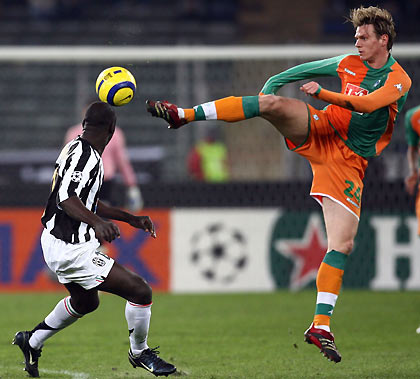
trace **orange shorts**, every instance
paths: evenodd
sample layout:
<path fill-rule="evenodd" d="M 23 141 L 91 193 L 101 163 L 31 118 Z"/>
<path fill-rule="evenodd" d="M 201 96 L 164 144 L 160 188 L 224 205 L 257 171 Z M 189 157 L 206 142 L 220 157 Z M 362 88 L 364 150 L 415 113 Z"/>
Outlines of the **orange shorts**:
<path fill-rule="evenodd" d="M 341 205 L 358 218 L 360 218 L 361 202 L 363 187 L 363 177 L 368 164 L 366 159 L 360 156 L 347 147 L 343 141 L 330 124 L 324 110 L 317 110 L 308 104 L 309 130 L 308 136 L 304 143 L 299 146 L 294 145 L 290 140 L 286 139 L 286 144 L 289 149 L 294 151 L 305 158 L 310 162 L 313 173 L 313 180 L 310 195 L 322 205 L 322 201 L 324 197 L 328 197 Z"/>

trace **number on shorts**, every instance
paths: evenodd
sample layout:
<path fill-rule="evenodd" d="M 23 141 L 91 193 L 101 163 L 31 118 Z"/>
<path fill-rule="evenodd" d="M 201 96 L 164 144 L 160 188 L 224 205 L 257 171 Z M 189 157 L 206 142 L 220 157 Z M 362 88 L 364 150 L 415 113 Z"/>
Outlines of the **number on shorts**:
<path fill-rule="evenodd" d="M 349 185 L 348 186 L 344 191 L 344 194 L 350 198 L 356 198 L 354 199 L 358 202 L 356 203 L 360 203 L 361 189 L 360 187 L 357 187 L 353 193 L 353 191 L 355 186 L 353 182 L 348 180 L 345 180 L 345 183 Z"/>

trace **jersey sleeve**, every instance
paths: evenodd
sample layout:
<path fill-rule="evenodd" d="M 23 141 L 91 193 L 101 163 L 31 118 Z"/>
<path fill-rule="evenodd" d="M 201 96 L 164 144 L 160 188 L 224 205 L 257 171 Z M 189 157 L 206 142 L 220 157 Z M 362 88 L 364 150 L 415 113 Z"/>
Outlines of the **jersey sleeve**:
<path fill-rule="evenodd" d="M 80 197 L 81 192 L 91 178 L 91 173 L 98 162 L 91 149 L 84 149 L 80 141 L 59 164 L 58 171 L 58 175 L 62 177 L 59 188 L 58 189 L 56 203 L 59 204 L 72 196 L 76 196 Z"/>
<path fill-rule="evenodd" d="M 286 84 L 297 81 L 312 78 L 327 76 L 338 76 L 337 69 L 341 60 L 348 55 L 342 55 L 336 57 L 305 63 L 291 68 L 269 78 L 263 87 L 261 91 L 262 94 L 276 94 L 279 89 Z"/>
<path fill-rule="evenodd" d="M 389 74 L 388 78 L 383 86 L 377 90 L 365 96 L 358 96 L 348 95 L 331 91 L 321 88 L 319 92 L 315 96 L 320 99 L 329 103 L 333 104 L 355 111 L 365 113 L 370 113 L 376 110 L 394 103 L 408 92 L 411 86 L 411 80 L 407 75 L 394 71 Z"/>
<path fill-rule="evenodd" d="M 419 135 L 415 132 L 413 128 L 412 119 L 414 112 L 410 111 L 408 111 L 405 116 L 404 122 L 405 128 L 405 133 L 407 144 L 414 147 L 418 146 L 419 142 Z"/>

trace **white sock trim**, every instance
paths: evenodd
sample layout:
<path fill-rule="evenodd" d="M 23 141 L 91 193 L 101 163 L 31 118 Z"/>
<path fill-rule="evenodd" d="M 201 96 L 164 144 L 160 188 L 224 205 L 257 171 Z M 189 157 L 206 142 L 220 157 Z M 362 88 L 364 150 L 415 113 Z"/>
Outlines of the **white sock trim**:
<path fill-rule="evenodd" d="M 83 317 L 83 314 L 81 314 L 75 311 L 71 304 L 70 300 L 70 296 L 69 296 L 64 299 L 64 304 L 65 308 L 69 315 L 76 318 L 80 318 Z"/>
<path fill-rule="evenodd" d="M 315 328 L 324 330 L 328 332 L 330 332 L 330 327 L 326 325 L 319 325 L 315 326 Z"/>
<path fill-rule="evenodd" d="M 318 292 L 317 297 L 316 303 L 318 304 L 322 303 L 323 304 L 328 304 L 333 306 L 334 307 L 336 303 L 338 296 L 338 295 L 332 293 L 324 292 Z"/>
<path fill-rule="evenodd" d="M 143 307 L 141 308 L 151 307 L 153 303 L 147 304 L 146 305 L 138 304 L 128 301 L 127 301 L 129 305 L 136 307 Z"/>
<path fill-rule="evenodd" d="M 209 102 L 202 104 L 201 105 L 203 110 L 206 118 L 206 120 L 216 120 L 217 118 L 217 113 L 214 101 L 210 102 Z"/>

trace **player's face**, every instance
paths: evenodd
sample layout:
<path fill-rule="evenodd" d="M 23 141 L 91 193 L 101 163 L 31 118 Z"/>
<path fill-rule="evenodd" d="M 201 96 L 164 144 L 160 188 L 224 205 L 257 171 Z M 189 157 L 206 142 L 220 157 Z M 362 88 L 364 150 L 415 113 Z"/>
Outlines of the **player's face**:
<path fill-rule="evenodd" d="M 377 34 L 375 32 L 373 24 L 368 24 L 357 27 L 355 35 L 356 40 L 355 45 L 358 50 L 361 60 L 366 61 L 369 63 L 376 61 L 378 57 L 382 56 L 384 52 L 387 53 L 387 35 L 383 35 L 378 38 Z"/>

